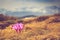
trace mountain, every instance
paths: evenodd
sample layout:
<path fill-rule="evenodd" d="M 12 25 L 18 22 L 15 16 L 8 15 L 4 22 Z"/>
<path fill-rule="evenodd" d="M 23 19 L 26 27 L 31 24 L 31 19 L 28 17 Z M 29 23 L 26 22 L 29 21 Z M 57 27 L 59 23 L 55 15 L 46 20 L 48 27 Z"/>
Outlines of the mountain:
<path fill-rule="evenodd" d="M 26 16 L 22 16 L 25 17 L 37 17 L 34 15 L 28 15 Z"/>
<path fill-rule="evenodd" d="M 18 19 L 30 18 L 33 17 L 38 17 L 34 15 L 26 15 L 28 16 L 18 17 Z"/>

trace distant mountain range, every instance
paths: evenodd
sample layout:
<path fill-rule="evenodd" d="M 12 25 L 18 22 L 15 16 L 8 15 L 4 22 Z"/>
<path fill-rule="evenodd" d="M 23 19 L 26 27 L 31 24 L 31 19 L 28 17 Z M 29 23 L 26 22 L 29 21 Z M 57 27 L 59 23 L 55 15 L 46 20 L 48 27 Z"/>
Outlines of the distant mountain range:
<path fill-rule="evenodd" d="M 19 17 L 17 18 L 20 19 L 27 18 L 34 17 L 38 17 L 34 15 L 25 15 L 27 16 Z"/>
<path fill-rule="evenodd" d="M 26 16 L 22 16 L 25 17 L 37 17 L 34 15 L 28 15 Z"/>

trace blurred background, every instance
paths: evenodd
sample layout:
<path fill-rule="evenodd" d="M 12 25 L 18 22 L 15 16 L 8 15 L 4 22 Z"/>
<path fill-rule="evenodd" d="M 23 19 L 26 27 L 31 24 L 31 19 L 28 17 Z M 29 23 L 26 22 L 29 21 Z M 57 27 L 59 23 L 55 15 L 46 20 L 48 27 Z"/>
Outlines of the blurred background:
<path fill-rule="evenodd" d="M 2 14 L 12 16 L 20 17 L 30 15 L 40 16 L 45 15 L 49 15 L 57 13 L 60 13 L 60 0 L 0 0 L 0 14 Z"/>
<path fill-rule="evenodd" d="M 60 40 L 60 0 L 0 0 L 0 40 Z M 13 24 L 17 24 L 15 23 L 19 22 L 22 21 L 23 21 L 24 25 L 23 31 L 22 29 L 21 32 L 17 33 L 16 32 L 16 31 L 11 28 Z"/>

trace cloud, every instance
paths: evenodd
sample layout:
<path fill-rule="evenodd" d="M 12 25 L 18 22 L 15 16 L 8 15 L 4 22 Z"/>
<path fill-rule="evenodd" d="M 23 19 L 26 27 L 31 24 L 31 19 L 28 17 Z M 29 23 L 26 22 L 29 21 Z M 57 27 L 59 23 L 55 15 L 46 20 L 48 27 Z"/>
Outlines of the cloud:
<path fill-rule="evenodd" d="M 26 13 L 24 13 L 24 12 L 32 12 L 34 14 L 38 15 L 39 14 L 40 15 L 40 14 L 55 13 L 58 12 L 57 10 L 54 9 L 51 9 L 51 10 L 50 9 L 46 9 L 45 7 L 50 7 L 50 6 L 54 6 L 55 5 L 55 6 L 59 6 L 60 7 L 59 5 L 60 5 L 59 3 L 60 2 L 59 0 L 0 0 L 0 8 L 7 9 L 8 11 L 11 11 L 11 12 L 22 12 L 23 11 L 24 14 L 26 14 Z M 30 14 L 30 13 L 27 13 Z M 39 13 L 37 14 L 37 13 Z"/>
<path fill-rule="evenodd" d="M 34 6 L 29 7 L 18 8 L 15 10 L 20 11 L 26 11 L 33 12 L 44 13 L 44 14 L 47 13 L 59 13 L 60 9 L 60 7 L 58 6 L 51 5 L 53 6 L 49 6 L 39 7 L 35 7 L 37 6 L 33 7 Z"/>
<path fill-rule="evenodd" d="M 54 6 L 50 6 L 40 7 L 35 7 L 31 6 L 33 7 L 26 7 L 16 8 L 16 9 L 12 11 L 13 10 L 9 10 L 9 11 L 16 12 L 29 12 L 38 13 L 43 13 L 44 14 L 49 13 L 47 14 L 52 13 L 59 13 L 60 8 Z M 58 11 L 58 9 L 59 9 L 59 10 Z"/>
<path fill-rule="evenodd" d="M 37 0 L 35 1 L 42 2 L 59 2 L 60 0 Z"/>
<path fill-rule="evenodd" d="M 13 10 L 11 11 L 16 10 L 16 8 L 29 7 L 36 7 L 34 6 L 38 7 L 42 7 L 54 5 L 60 5 L 57 3 L 46 3 L 49 2 L 58 1 L 56 0 L 0 0 L 0 8 L 4 8 L 9 10 Z"/>
<path fill-rule="evenodd" d="M 54 13 L 60 13 L 60 7 L 58 6 L 49 6 L 45 8 L 48 9 L 52 11 Z"/>
<path fill-rule="evenodd" d="M 33 2 L 31 1 L 36 2 L 59 2 L 60 0 L 13 0 L 16 1 L 24 1 L 24 2 L 28 1 Z"/>

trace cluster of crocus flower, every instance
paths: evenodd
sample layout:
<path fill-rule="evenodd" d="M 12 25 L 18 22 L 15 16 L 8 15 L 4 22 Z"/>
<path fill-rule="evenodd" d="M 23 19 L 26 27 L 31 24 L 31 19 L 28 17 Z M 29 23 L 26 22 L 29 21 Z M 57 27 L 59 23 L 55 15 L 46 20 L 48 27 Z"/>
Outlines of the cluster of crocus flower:
<path fill-rule="evenodd" d="M 13 30 L 16 30 L 17 34 L 18 33 L 22 30 L 24 25 L 22 24 L 24 23 L 15 23 L 17 24 L 13 24 L 12 27 Z"/>

